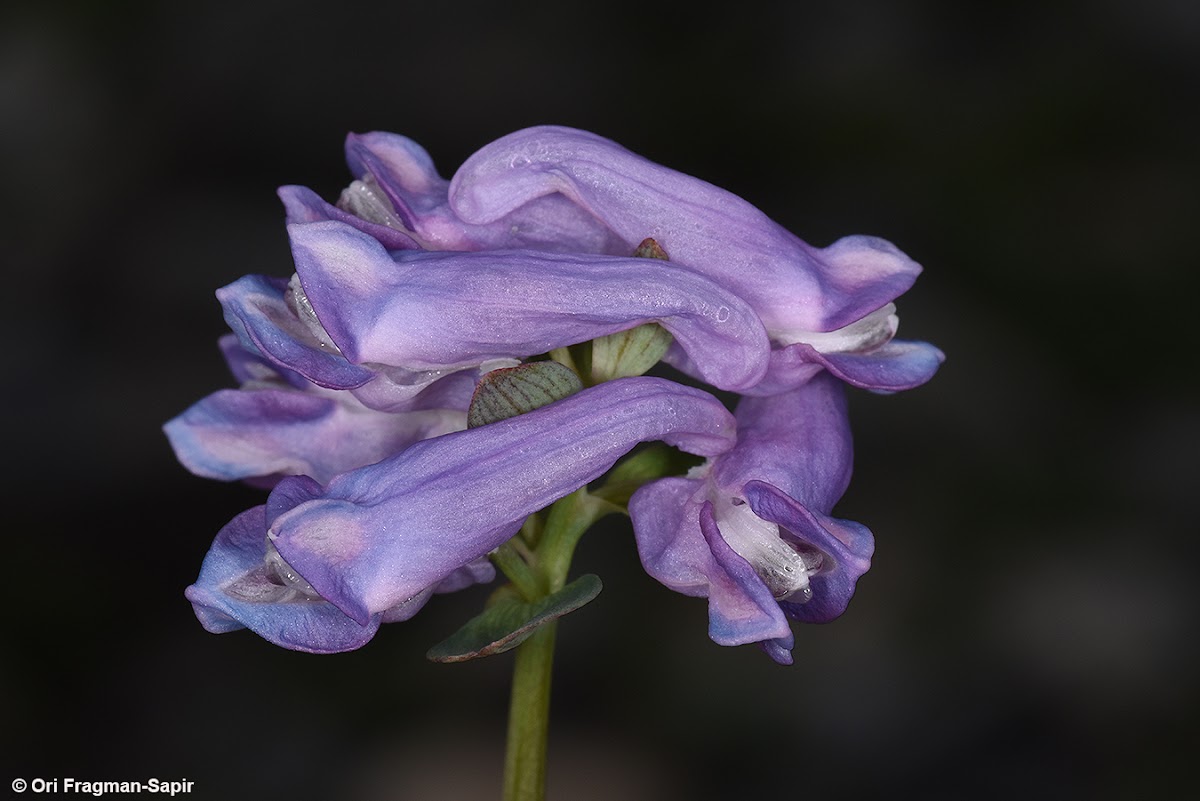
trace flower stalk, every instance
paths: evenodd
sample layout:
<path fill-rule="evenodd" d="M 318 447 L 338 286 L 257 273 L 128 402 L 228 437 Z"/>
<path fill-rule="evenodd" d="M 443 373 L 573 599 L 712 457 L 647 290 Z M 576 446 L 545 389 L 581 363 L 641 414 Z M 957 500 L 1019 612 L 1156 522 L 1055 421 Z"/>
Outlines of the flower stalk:
<path fill-rule="evenodd" d="M 550 621 L 537 629 L 516 651 L 509 711 L 503 797 L 505 801 L 542 801 L 545 797 L 545 773 L 552 671 L 557 621 Z"/>

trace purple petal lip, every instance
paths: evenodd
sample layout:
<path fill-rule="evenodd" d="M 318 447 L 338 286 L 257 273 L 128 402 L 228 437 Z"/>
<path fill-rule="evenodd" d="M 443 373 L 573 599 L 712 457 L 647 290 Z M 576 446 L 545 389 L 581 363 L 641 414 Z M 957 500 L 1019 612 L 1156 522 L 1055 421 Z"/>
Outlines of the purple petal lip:
<path fill-rule="evenodd" d="M 281 388 L 263 388 L 248 390 L 221 390 L 207 397 L 167 423 L 164 428 L 180 462 L 196 475 L 223 480 L 268 479 L 289 475 L 309 475 L 324 484 L 339 473 L 377 462 L 417 441 L 466 428 L 466 414 L 460 410 L 440 409 L 387 413 L 367 409 L 351 397 L 337 398 Z"/>
<path fill-rule="evenodd" d="M 737 645 L 789 637 L 791 633 L 787 620 L 779 604 L 751 565 L 731 548 L 721 534 L 714 518 L 712 503 L 704 500 L 699 513 L 700 530 L 718 569 L 711 572 L 708 594 L 710 601 L 710 637 L 720 645 Z"/>
<path fill-rule="evenodd" d="M 810 622 L 826 622 L 845 612 L 858 579 L 869 567 L 874 545 L 871 532 L 859 524 L 830 517 L 829 512 L 848 486 L 852 468 L 852 447 L 842 384 L 829 373 L 818 373 L 805 385 L 782 395 L 743 398 L 736 412 L 738 444 L 686 478 L 667 478 L 645 485 L 633 495 L 629 507 L 641 558 L 648 573 L 679 593 L 709 597 L 710 636 L 721 645 L 760 642 L 775 662 L 790 663 L 791 638 L 786 618 Z M 717 518 L 715 504 L 748 504 L 750 519 L 779 527 L 776 551 L 820 554 L 807 576 L 809 600 L 790 599 L 782 591 L 776 599 L 759 568 L 769 568 L 772 562 L 755 565 L 757 548 L 740 548 L 737 542 L 750 543 L 746 529 L 734 527 L 733 517 Z"/>
<path fill-rule="evenodd" d="M 592 214 L 630 248 L 646 237 L 654 237 L 674 261 L 700 272 L 744 298 L 761 317 L 769 332 L 830 331 L 849 325 L 881 307 L 909 289 L 921 268 L 886 240 L 850 235 L 821 250 L 806 244 L 744 200 L 709 183 L 658 165 L 596 134 L 563 127 L 547 126 L 524 129 L 494 141 L 470 157 L 457 172 L 449 187 L 449 205 L 465 222 L 488 224 L 537 199 L 559 192 Z"/>
<path fill-rule="evenodd" d="M 353 389 L 364 385 L 376 377 L 374 371 L 350 363 L 341 355 L 323 346 L 289 307 L 285 299 L 288 280 L 250 274 L 216 292 L 225 312 L 225 319 L 243 347 L 281 369 L 295 372 L 317 385 L 333 389 Z"/>
<path fill-rule="evenodd" d="M 248 628 L 277 646 L 312 653 L 337 653 L 359 648 L 371 639 L 381 623 L 403 621 L 413 616 L 435 592 L 449 592 L 494 580 L 494 569 L 486 560 L 473 562 L 454 571 L 437 586 L 427 588 L 415 596 L 360 623 L 352 619 L 323 599 L 305 597 L 276 578 L 264 563 L 267 546 L 266 532 L 270 520 L 292 505 L 310 498 L 319 488 L 298 478 L 293 482 L 294 497 L 288 497 L 286 491 L 273 494 L 272 502 L 240 514 L 220 531 L 204 561 L 197 581 L 184 591 L 203 627 L 213 634 Z"/>
<path fill-rule="evenodd" d="M 350 225 L 379 241 L 387 250 L 416 249 L 421 246 L 408 232 L 363 219 L 326 202 L 310 189 L 299 186 L 283 186 L 277 192 L 285 207 L 287 224 L 303 224 L 316 222 L 335 221 Z"/>
<path fill-rule="evenodd" d="M 671 332 L 702 378 L 722 389 L 737 390 L 755 386 L 766 372 L 771 349 L 760 320 L 740 298 L 690 270 L 661 262 L 648 269 L 645 259 L 587 255 L 551 255 L 529 251 L 469 253 L 412 251 L 389 253 L 374 239 L 345 224 L 331 222 L 289 227 L 298 275 L 314 312 L 338 348 L 352 363 L 394 365 L 413 372 L 457 369 L 500 358 L 521 358 L 657 321 Z"/>
<path fill-rule="evenodd" d="M 426 151 L 410 139 L 391 133 L 373 132 L 365 134 L 350 134 L 346 141 L 347 163 L 356 178 L 370 180 L 387 202 L 397 222 L 427 250 L 486 250 L 526 248 L 540 251 L 561 252 L 629 254 L 619 239 L 588 212 L 564 197 L 548 196 L 480 225 L 463 220 L 450 208 L 448 198 L 449 183 L 439 175 Z"/>
<path fill-rule="evenodd" d="M 379 626 L 381 616 L 373 616 L 363 623 L 356 622 L 329 603 L 297 598 L 294 591 L 271 579 L 264 565 L 267 522 L 265 506 L 258 506 L 240 514 L 219 532 L 202 566 L 200 576 L 185 592 L 204 628 L 213 633 L 224 633 L 245 627 L 271 642 L 286 648 L 314 653 L 331 653 L 356 649 L 369 641 Z"/>
<path fill-rule="evenodd" d="M 699 455 L 716 455 L 733 446 L 734 419 L 712 395 L 661 379 L 641 377 L 609 381 L 537 410 L 493 424 L 420 442 L 394 457 L 334 478 L 317 499 L 302 503 L 274 520 L 269 534 L 283 558 L 323 596 L 364 625 L 372 615 L 407 600 L 469 562 L 478 559 L 514 535 L 527 516 L 600 476 L 638 442 L 658 439 Z M 289 492 L 286 478 L 275 490 Z"/>

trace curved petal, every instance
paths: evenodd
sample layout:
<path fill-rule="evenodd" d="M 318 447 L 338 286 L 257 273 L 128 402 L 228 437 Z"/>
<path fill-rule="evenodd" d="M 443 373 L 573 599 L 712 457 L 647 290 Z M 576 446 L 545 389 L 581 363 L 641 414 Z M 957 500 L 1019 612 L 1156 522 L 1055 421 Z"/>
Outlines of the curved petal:
<path fill-rule="evenodd" d="M 258 354 L 244 347 L 235 334 L 225 334 L 218 338 L 218 346 L 227 365 L 236 381 L 242 385 L 251 384 L 288 385 L 303 390 L 313 389 L 315 385 L 294 371 L 272 364 Z"/>
<path fill-rule="evenodd" d="M 716 570 L 713 557 L 700 532 L 698 518 L 701 501 L 693 499 L 705 488 L 702 480 L 677 477 L 668 477 L 644 485 L 631 496 L 628 506 L 640 559 L 648 574 L 671 589 L 689 596 L 706 597 L 709 581 L 708 576 Z"/>
<path fill-rule="evenodd" d="M 835 519 L 806 507 L 777 488 L 764 482 L 752 481 L 744 487 L 747 500 L 756 515 L 765 520 L 778 524 L 806 545 L 821 552 L 824 558 L 819 572 L 810 577 L 811 599 L 804 603 L 782 601 L 778 604 L 788 616 L 804 622 L 827 622 L 841 615 L 847 607 L 859 577 L 869 569 L 874 547 L 873 537 L 869 529 L 857 523 Z"/>
<path fill-rule="evenodd" d="M 643 486 L 631 498 L 629 508 L 641 560 L 648 573 L 666 586 L 683 594 L 709 598 L 709 635 L 719 645 L 735 645 L 791 638 L 791 632 L 778 603 L 750 564 L 733 550 L 721 535 L 713 516 L 712 504 L 706 500 L 706 481 L 694 478 L 666 478 Z"/>
<path fill-rule="evenodd" d="M 256 275 L 248 275 L 217 291 L 217 297 L 223 307 L 226 321 L 244 348 L 261 356 L 274 366 L 297 373 L 317 385 L 334 389 L 350 389 L 362 386 L 376 376 L 370 369 L 349 363 L 344 357 L 321 344 L 288 306 L 285 299 L 288 280 Z"/>
<path fill-rule="evenodd" d="M 544 126 L 517 131 L 486 146 L 467 159 L 449 184 L 450 205 L 462 219 L 479 224 L 490 223 L 539 198 L 559 192 L 580 205 L 611 229 L 631 249 L 645 237 L 654 237 L 674 261 L 699 271 L 746 299 L 761 316 L 769 332 L 794 330 L 829 331 L 852 323 L 908 290 L 921 268 L 887 241 L 863 236 L 847 237 L 822 250 L 809 246 L 746 201 L 711 184 L 651 162 L 606 139 L 590 133 L 564 127 Z"/>
<path fill-rule="evenodd" d="M 216 292 L 225 310 L 225 318 L 237 337 L 238 343 L 253 357 L 257 356 L 294 386 L 305 390 L 314 386 L 335 390 L 349 390 L 368 407 L 382 411 L 394 411 L 436 408 L 466 408 L 480 374 L 478 370 L 459 370 L 410 371 L 381 365 L 354 365 L 331 343 L 320 341 L 287 303 L 288 280 L 250 274 Z M 234 369 L 236 374 L 247 366 L 240 362 Z"/>
<path fill-rule="evenodd" d="M 485 250 L 527 248 L 541 251 L 625 254 L 629 252 L 604 225 L 567 198 L 549 195 L 484 224 L 474 224 L 457 216 L 448 204 L 448 181 L 441 178 L 427 152 L 409 138 L 390 133 L 349 134 L 346 143 L 347 161 L 356 177 L 368 176 L 388 200 L 397 219 L 429 250 Z"/>
<path fill-rule="evenodd" d="M 304 186 L 281 186 L 276 192 L 285 205 L 287 224 L 301 224 L 317 222 L 334 221 L 345 223 L 376 239 L 389 250 L 416 249 L 420 247 L 417 241 L 406 232 L 392 227 L 367 220 L 343 210 L 326 202 L 311 190 Z"/>
<path fill-rule="evenodd" d="M 459 410 L 441 409 L 388 413 L 370 410 L 348 397 L 341 400 L 287 389 L 221 390 L 198 402 L 163 427 L 181 463 L 198 476 L 227 480 L 305 474 L 324 484 L 339 473 L 377 462 L 417 441 L 466 428 L 466 414 Z"/>
<path fill-rule="evenodd" d="M 791 639 L 792 634 L 784 613 L 761 578 L 749 563 L 735 552 L 723 538 L 713 517 L 712 503 L 707 501 L 702 506 L 699 517 L 700 529 L 716 563 L 721 569 L 709 575 L 709 589 L 710 637 L 720 645 L 737 645 L 766 641 Z"/>
<path fill-rule="evenodd" d="M 731 447 L 734 434 L 732 417 L 712 395 L 660 379 L 642 377 L 610 381 L 524 415 L 418 443 L 388 460 L 338 476 L 326 487 L 320 499 L 302 504 L 273 521 L 270 534 L 283 558 L 321 594 L 360 622 L 413 596 L 503 543 L 517 531 L 527 516 L 600 476 L 638 442 L 658 439 L 699 455 L 714 455 Z M 287 478 L 275 489 L 286 491 Z"/>
<path fill-rule="evenodd" d="M 689 270 L 666 264 L 647 270 L 646 259 L 571 255 L 549 255 L 528 251 L 473 253 L 437 252 L 387 253 L 375 240 L 348 226 L 333 222 L 290 227 L 297 271 L 309 302 L 330 337 L 351 362 L 393 365 L 415 372 L 454 369 L 504 357 L 519 358 L 658 321 L 690 356 L 702 378 L 723 389 L 736 390 L 755 385 L 766 370 L 770 347 L 758 316 L 736 296 Z"/>
<path fill-rule="evenodd" d="M 258 506 L 237 516 L 219 532 L 203 563 L 199 578 L 184 592 L 204 628 L 213 633 L 224 633 L 246 627 L 272 643 L 290 649 L 315 653 L 331 653 L 357 649 L 371 639 L 380 624 L 380 615 L 372 616 L 362 623 L 356 622 L 328 602 L 304 598 L 291 589 L 272 581 L 264 566 L 266 547 L 266 506 Z"/>
<path fill-rule="evenodd" d="M 853 451 L 845 394 L 841 384 L 827 373 L 820 373 L 798 389 L 779 395 L 743 398 L 736 409 L 739 431 L 737 446 L 716 463 L 713 476 L 720 487 L 733 491 L 754 480 L 769 483 L 817 512 L 828 513 L 846 490 L 851 478 Z"/>
<path fill-rule="evenodd" d="M 944 360 L 944 354 L 930 343 L 894 340 L 867 352 L 823 353 L 803 342 L 772 350 L 766 378 L 746 393 L 756 395 L 767 395 L 790 391 L 802 385 L 823 368 L 850 385 L 880 393 L 887 393 L 909 389 L 922 385 L 933 377 Z M 680 369 L 690 373 L 690 365 L 685 364 Z"/>

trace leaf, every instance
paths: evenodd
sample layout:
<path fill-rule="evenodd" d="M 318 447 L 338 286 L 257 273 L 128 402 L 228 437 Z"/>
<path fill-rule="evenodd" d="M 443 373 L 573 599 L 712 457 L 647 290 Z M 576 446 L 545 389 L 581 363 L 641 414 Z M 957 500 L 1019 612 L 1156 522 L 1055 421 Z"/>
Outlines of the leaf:
<path fill-rule="evenodd" d="M 485 374 L 481 379 L 472 398 L 468 412 L 468 428 L 475 428 L 529 412 L 579 392 L 583 387 L 580 377 L 569 368 L 554 361 L 540 361 L 494 370 Z"/>
<path fill-rule="evenodd" d="M 595 574 L 585 574 L 556 592 L 534 603 L 523 602 L 514 596 L 497 597 L 494 603 L 448 638 L 427 651 L 427 658 L 436 662 L 459 662 L 502 653 L 518 646 L 533 633 L 538 626 L 563 616 L 584 606 L 596 597 L 602 589 L 602 581 Z"/>
<path fill-rule="evenodd" d="M 660 361 L 673 341 L 672 335 L 656 323 L 648 323 L 629 330 L 597 338 L 592 343 L 591 377 L 594 384 L 617 378 L 642 375 Z"/>

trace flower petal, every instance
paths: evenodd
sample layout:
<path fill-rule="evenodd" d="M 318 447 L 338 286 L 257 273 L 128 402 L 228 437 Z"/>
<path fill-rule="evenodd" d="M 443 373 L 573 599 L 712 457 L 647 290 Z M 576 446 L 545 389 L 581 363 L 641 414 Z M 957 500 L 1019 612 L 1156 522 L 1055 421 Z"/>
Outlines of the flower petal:
<path fill-rule="evenodd" d="M 339 400 L 289 389 L 221 390 L 198 402 L 163 427 L 181 463 L 198 476 L 227 480 L 305 474 L 325 484 L 336 474 L 379 461 L 417 441 L 466 428 L 464 411 L 442 409 L 388 413 L 368 409 L 349 396 Z"/>
<path fill-rule="evenodd" d="M 764 482 L 751 481 L 744 489 L 748 503 L 760 518 L 780 525 L 802 542 L 822 553 L 824 558 L 820 571 L 810 577 L 811 599 L 804 603 L 781 601 L 779 605 L 789 617 L 806 622 L 827 622 L 841 615 L 847 607 L 859 577 L 869 569 L 874 547 L 873 537 L 869 529 L 857 523 L 836 519 L 809 509 L 777 488 Z"/>
<path fill-rule="evenodd" d="M 790 391 L 805 383 L 822 368 L 851 385 L 880 393 L 887 393 L 909 389 L 922 385 L 933 377 L 946 357 L 933 345 L 922 342 L 893 340 L 873 350 L 859 353 L 822 353 L 804 342 L 772 350 L 767 376 L 759 384 L 748 390 L 748 394 L 767 395 Z"/>
<path fill-rule="evenodd" d="M 750 565 L 730 547 L 721 535 L 713 516 L 712 504 L 705 499 L 706 489 L 704 479 L 666 478 L 644 486 L 631 497 L 629 507 L 641 560 L 648 573 L 666 586 L 682 594 L 709 598 L 709 636 L 720 645 L 737 645 L 791 637 L 786 618 L 765 584 Z"/>
<path fill-rule="evenodd" d="M 675 261 L 699 271 L 743 297 L 760 316 L 769 331 L 829 331 L 851 324 L 908 290 L 921 268 L 888 242 L 873 237 L 849 236 L 824 249 L 812 248 L 744 200 L 716 186 L 649 161 L 602 137 L 570 128 L 547 126 L 524 129 L 494 141 L 469 158 L 450 182 L 450 205 L 463 220 L 480 224 L 492 222 L 541 197 L 559 192 L 592 213 L 631 249 L 645 237 L 653 237 Z"/>
<path fill-rule="evenodd" d="M 406 232 L 389 226 L 369 221 L 327 203 L 311 190 L 301 186 L 285 186 L 278 189 L 278 195 L 284 204 L 287 215 L 286 219 L 288 224 L 299 224 L 328 221 L 336 221 L 348 224 L 376 239 L 388 250 L 415 249 L 420 247 L 416 240 Z"/>
<path fill-rule="evenodd" d="M 496 358 L 520 358 L 658 321 L 690 356 L 702 378 L 723 389 L 735 390 L 755 385 L 765 372 L 770 347 L 759 319 L 739 298 L 689 270 L 665 263 L 648 271 L 645 259 L 570 255 L 550 255 L 527 251 L 465 253 L 416 251 L 388 254 L 374 239 L 348 226 L 331 222 L 290 227 L 297 270 L 309 302 L 330 337 L 351 362 L 392 365 L 414 373 L 461 368 Z"/>
<path fill-rule="evenodd" d="M 828 513 L 846 490 L 852 473 L 853 448 L 844 391 L 841 383 L 826 373 L 820 373 L 798 389 L 780 395 L 742 398 L 735 413 L 739 426 L 738 445 L 718 461 L 714 469 L 714 480 L 720 487 L 735 491 L 750 481 L 767 482 L 817 512 Z"/>
<path fill-rule="evenodd" d="M 418 443 L 384 462 L 337 476 L 325 489 L 320 499 L 302 504 L 273 521 L 270 534 L 283 558 L 321 594 L 364 624 L 371 615 L 405 601 L 508 540 L 530 514 L 597 478 L 638 442 L 659 439 L 693 453 L 710 456 L 730 448 L 734 436 L 732 418 L 712 395 L 660 379 L 641 377 L 610 381 L 521 416 Z M 275 490 L 286 491 L 287 478 Z"/>
<path fill-rule="evenodd" d="M 715 521 L 711 502 L 705 501 L 699 514 L 699 526 L 716 564 L 722 569 L 709 573 L 709 591 L 710 637 L 720 645 L 736 645 L 790 638 L 792 633 L 782 610 L 762 579 L 750 564 L 735 552 L 723 538 Z"/>
<path fill-rule="evenodd" d="M 350 389 L 364 385 L 377 376 L 371 370 L 348 362 L 343 356 L 319 342 L 288 306 L 285 300 L 288 280 L 249 274 L 216 292 L 225 312 L 225 319 L 244 348 L 263 357 L 270 363 L 282 369 L 294 371 L 315 384 L 332 389 Z"/>
<path fill-rule="evenodd" d="M 348 135 L 346 143 L 347 161 L 356 177 L 368 176 L 392 205 L 397 219 L 429 250 L 485 250 L 527 248 L 541 251 L 624 254 L 629 253 L 606 227 L 567 198 L 554 196 L 540 198 L 524 207 L 480 225 L 473 224 L 458 217 L 448 205 L 448 181 L 441 178 L 427 152 L 407 137 L 381 132 Z"/>
<path fill-rule="evenodd" d="M 379 626 L 380 617 L 376 615 L 359 624 L 327 602 L 298 598 L 293 590 L 272 581 L 263 566 L 266 547 L 266 506 L 258 506 L 240 514 L 219 532 L 202 566 L 199 579 L 184 592 L 204 628 L 213 633 L 224 633 L 245 627 L 271 642 L 286 648 L 314 653 L 331 653 L 356 649 L 369 641 Z"/>

